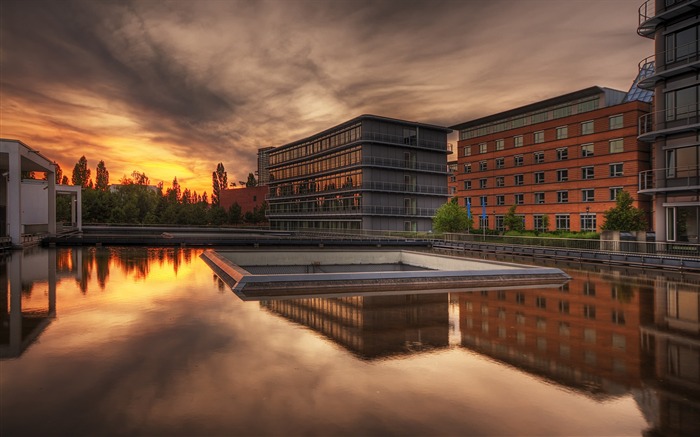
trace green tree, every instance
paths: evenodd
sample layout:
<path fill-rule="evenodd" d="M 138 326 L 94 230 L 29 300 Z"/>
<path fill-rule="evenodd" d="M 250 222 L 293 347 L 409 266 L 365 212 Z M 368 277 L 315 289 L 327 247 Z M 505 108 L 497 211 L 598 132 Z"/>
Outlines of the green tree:
<path fill-rule="evenodd" d="M 220 196 L 221 190 L 226 189 L 228 184 L 227 179 L 227 173 L 222 162 L 217 164 L 216 172 L 215 170 L 212 174 L 212 185 L 213 189 L 211 199 L 213 205 L 220 205 Z"/>
<path fill-rule="evenodd" d="M 257 185 L 257 181 L 253 173 L 249 173 L 248 178 L 245 184 L 247 188 L 248 187 L 256 187 Z"/>
<path fill-rule="evenodd" d="M 604 212 L 604 217 L 605 221 L 601 228 L 603 230 L 634 231 L 642 231 L 647 229 L 647 223 L 644 211 L 638 208 L 633 206 L 633 197 L 626 191 L 623 190 L 618 193 L 616 200 L 616 206 Z"/>
<path fill-rule="evenodd" d="M 234 202 L 229 208 L 228 212 L 228 223 L 233 224 L 240 224 L 243 219 L 242 208 L 238 203 Z"/>
<path fill-rule="evenodd" d="M 522 217 L 516 216 L 516 211 L 517 205 L 512 205 L 504 217 L 504 225 L 507 231 L 522 231 L 524 228 Z"/>
<path fill-rule="evenodd" d="M 107 191 L 109 187 L 109 172 L 107 169 L 103 160 L 100 160 L 97 166 L 96 171 L 95 189 L 99 191 Z"/>
<path fill-rule="evenodd" d="M 462 232 L 466 230 L 470 227 L 470 222 L 465 209 L 459 206 L 456 196 L 455 198 L 439 207 L 433 219 L 433 227 L 436 232 Z"/>
<path fill-rule="evenodd" d="M 91 175 L 91 171 L 88 167 L 87 160 L 84 154 L 75 165 L 73 171 L 71 180 L 73 185 L 78 186 L 85 188 L 89 187 L 91 183 L 90 177 Z"/>

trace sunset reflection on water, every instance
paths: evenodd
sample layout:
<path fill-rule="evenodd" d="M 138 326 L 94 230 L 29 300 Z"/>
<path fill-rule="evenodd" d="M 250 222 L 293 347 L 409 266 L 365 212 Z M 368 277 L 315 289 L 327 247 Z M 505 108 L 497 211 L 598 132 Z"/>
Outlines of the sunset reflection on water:
<path fill-rule="evenodd" d="M 494 290 L 414 295 L 297 299 L 242 302 L 199 259 L 199 249 L 75 248 L 58 250 L 36 249 L 7 256 L 0 268 L 6 297 L 2 315 L 2 357 L 0 379 L 0 431 L 1 435 L 88 434 L 257 435 L 339 434 L 400 435 L 637 435 L 649 431 L 682 434 L 696 432 L 700 415 L 700 340 L 698 336 L 698 287 L 695 281 L 566 269 L 574 279 L 561 289 Z"/>

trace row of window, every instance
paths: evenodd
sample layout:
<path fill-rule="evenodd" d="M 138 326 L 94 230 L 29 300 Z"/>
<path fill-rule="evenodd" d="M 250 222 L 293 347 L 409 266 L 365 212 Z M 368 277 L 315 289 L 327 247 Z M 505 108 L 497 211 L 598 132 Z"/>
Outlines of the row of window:
<path fill-rule="evenodd" d="M 361 147 L 358 146 L 353 148 L 314 159 L 296 163 L 270 170 L 270 181 L 272 182 L 297 177 L 312 176 L 320 173 L 345 167 L 361 163 L 362 155 Z"/>
<path fill-rule="evenodd" d="M 621 129 L 624 125 L 623 115 L 619 114 L 609 117 L 608 125 L 610 130 Z M 580 128 L 581 135 L 587 135 L 595 133 L 594 122 L 592 119 L 581 123 Z M 569 131 L 568 126 L 561 126 L 554 129 L 554 139 L 559 140 L 569 138 Z M 545 130 L 535 131 L 532 135 L 532 144 L 537 144 L 545 142 Z M 512 137 L 512 147 L 516 148 L 524 146 L 524 135 L 516 135 Z M 493 142 L 493 146 L 497 152 L 506 148 L 505 139 L 498 139 Z M 489 153 L 489 146 L 488 142 L 478 143 L 478 154 Z M 463 146 L 463 156 L 470 156 L 472 152 L 472 146 Z"/>
<path fill-rule="evenodd" d="M 597 314 L 595 305 L 591 304 L 582 304 L 582 314 L 584 318 L 591 319 L 596 319 Z M 624 312 L 619 309 L 611 309 L 611 321 L 615 324 L 622 325 L 626 324 Z M 558 312 L 564 314 L 570 314 L 570 302 L 567 300 L 558 300 Z M 535 306 L 540 309 L 547 309 L 547 298 L 543 296 L 535 296 Z M 516 323 L 521 325 L 525 325 L 525 314 L 516 311 L 515 315 Z M 525 293 L 520 292 L 516 294 L 516 303 L 523 305 L 527 302 Z M 498 318 L 501 320 L 506 320 L 506 309 L 500 306 L 497 311 Z M 482 316 L 489 316 L 489 308 L 486 304 L 482 304 L 480 310 Z M 546 319 L 538 317 L 538 322 L 537 327 L 542 330 L 546 328 Z M 467 313 L 475 311 L 472 302 L 465 302 L 465 309 Z M 560 331 L 563 335 L 569 335 L 570 326 L 566 323 L 564 332 Z"/>
<path fill-rule="evenodd" d="M 595 110 L 599 108 L 599 97 L 595 96 L 583 100 L 567 103 L 559 106 L 531 112 L 472 128 L 460 130 L 459 139 L 464 140 L 521 127 L 544 122 L 550 120 L 558 119 Z"/>
<path fill-rule="evenodd" d="M 624 176 L 624 163 L 613 163 L 608 165 L 608 177 L 620 177 Z M 581 168 L 581 180 L 588 180 L 595 179 L 595 166 L 586 166 Z M 569 169 L 559 169 L 555 171 L 556 177 L 556 182 L 565 182 L 569 181 Z M 544 170 L 532 173 L 534 184 L 544 184 L 546 179 Z M 524 186 L 524 174 L 515 174 L 513 177 L 513 186 Z M 506 181 L 505 176 L 497 176 L 495 179 L 495 187 L 506 187 Z M 488 188 L 488 182 L 489 178 L 481 178 L 479 181 L 479 188 L 482 189 Z M 472 189 L 472 180 L 465 180 L 463 186 L 464 190 L 468 190 Z"/>
<path fill-rule="evenodd" d="M 269 194 L 270 198 L 278 197 L 282 196 L 299 195 L 344 189 L 358 188 L 362 186 L 362 174 L 360 169 L 349 172 L 344 172 L 326 176 L 315 177 L 291 183 L 287 183 L 270 185 Z"/>
<path fill-rule="evenodd" d="M 301 158 L 309 156 L 331 148 L 355 141 L 360 140 L 362 135 L 361 124 L 358 124 L 342 131 L 329 134 L 322 138 L 296 145 L 292 147 L 278 151 L 271 151 L 269 155 L 269 164 L 272 166 L 283 163 L 287 161 Z"/>
<path fill-rule="evenodd" d="M 525 193 L 516 193 L 512 195 L 512 203 L 506 203 L 506 195 L 495 195 L 495 206 L 518 205 L 525 205 Z M 581 202 L 587 203 L 595 201 L 595 188 L 581 189 Z M 465 205 L 485 206 L 489 206 L 489 196 L 480 196 L 478 205 L 473 203 L 471 197 L 465 197 Z M 556 203 L 569 203 L 569 190 L 556 191 Z M 547 204 L 545 192 L 533 192 L 533 204 Z M 609 196 L 608 201 L 615 201 L 618 195 L 623 189 L 623 187 L 611 187 L 607 189 Z"/>
<path fill-rule="evenodd" d="M 608 153 L 613 154 L 624 152 L 624 140 L 621 138 L 609 140 L 608 145 Z M 590 157 L 595 155 L 595 150 L 594 143 L 588 143 L 580 145 L 580 157 Z M 569 147 L 560 147 L 555 150 L 555 160 L 560 161 L 569 159 Z M 533 153 L 533 163 L 538 164 L 545 162 L 545 151 L 537 151 Z M 513 156 L 515 166 L 520 166 L 524 165 L 524 155 L 519 154 Z M 496 169 L 505 167 L 505 157 L 495 158 Z M 463 156 L 471 156 L 470 146 L 466 146 L 463 150 Z M 487 160 L 480 161 L 480 167 L 483 163 L 484 167 L 479 170 L 486 170 Z"/>
<path fill-rule="evenodd" d="M 579 213 L 581 231 L 597 231 L 597 216 L 593 213 Z M 571 218 L 569 214 L 556 214 L 554 223 L 556 231 L 570 231 Z M 533 217 L 533 230 L 540 232 L 551 231 L 548 225 L 548 216 L 541 214 L 535 214 Z M 501 232 L 505 231 L 505 215 L 495 215 L 495 230 Z M 478 218 L 479 229 L 486 229 L 490 228 L 490 216 L 485 217 L 480 215 Z M 525 215 L 517 215 L 522 221 L 525 226 Z"/>

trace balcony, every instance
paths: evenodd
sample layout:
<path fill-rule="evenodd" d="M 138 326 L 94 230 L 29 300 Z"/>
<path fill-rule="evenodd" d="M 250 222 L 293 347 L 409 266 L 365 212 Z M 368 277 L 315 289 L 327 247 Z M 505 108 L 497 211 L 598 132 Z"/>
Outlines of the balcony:
<path fill-rule="evenodd" d="M 450 152 L 447 142 L 436 141 L 420 139 L 414 136 L 408 137 L 394 135 L 375 132 L 367 132 L 363 131 L 361 135 L 361 140 L 386 143 L 395 144 L 399 144 L 433 150 L 442 151 L 446 153 Z"/>
<path fill-rule="evenodd" d="M 700 45 L 698 41 L 693 42 L 649 56 L 641 61 L 638 65 L 641 78 L 638 83 L 639 88 L 652 90 L 657 83 L 678 75 L 689 72 L 697 73 L 700 69 L 700 53 L 698 49 Z"/>
<path fill-rule="evenodd" d="M 643 171 L 639 173 L 639 179 L 638 192 L 644 194 L 651 194 L 663 192 L 679 192 L 700 189 L 700 167 L 697 165 L 680 167 L 655 169 Z"/>
<path fill-rule="evenodd" d="M 638 26 L 637 33 L 642 36 L 653 39 L 657 27 L 663 23 L 690 12 L 695 12 L 700 6 L 700 0 L 659 0 L 659 3 L 655 0 L 647 0 L 639 7 L 638 14 Z"/>
<path fill-rule="evenodd" d="M 432 208 L 402 207 L 378 206 L 361 206 L 346 208 L 337 208 L 325 206 L 316 210 L 296 211 L 284 211 L 268 210 L 266 216 L 270 218 L 288 218 L 293 219 L 314 216 L 312 217 L 325 216 L 348 216 L 369 215 L 431 218 L 435 216 L 436 209 Z"/>
<path fill-rule="evenodd" d="M 638 128 L 638 137 L 639 141 L 652 142 L 658 138 L 673 134 L 688 132 L 694 132 L 700 130 L 700 115 L 698 103 L 689 105 L 679 106 L 649 113 L 640 117 Z"/>
<path fill-rule="evenodd" d="M 447 174 L 447 166 L 442 164 L 438 164 L 419 162 L 416 160 L 406 160 L 386 158 L 376 157 L 363 157 L 361 163 L 364 166 L 373 166 L 400 169 L 407 169 Z"/>

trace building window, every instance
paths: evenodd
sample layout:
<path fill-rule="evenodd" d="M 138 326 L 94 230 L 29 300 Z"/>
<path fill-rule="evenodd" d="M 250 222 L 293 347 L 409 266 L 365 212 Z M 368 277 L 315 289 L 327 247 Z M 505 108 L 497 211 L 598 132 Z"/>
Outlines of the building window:
<path fill-rule="evenodd" d="M 672 63 L 696 56 L 698 52 L 698 40 L 699 38 L 697 34 L 698 26 L 696 25 L 666 35 L 665 40 L 665 44 L 666 54 L 665 59 L 666 63 Z"/>
<path fill-rule="evenodd" d="M 479 166 L 480 171 L 486 171 L 488 167 L 487 162 L 488 161 L 480 161 Z"/>
<path fill-rule="evenodd" d="M 671 121 L 679 119 L 685 119 L 698 113 L 698 91 L 700 87 L 694 86 L 685 88 L 665 93 L 666 107 L 666 121 Z"/>
<path fill-rule="evenodd" d="M 464 164 L 464 173 L 466 174 L 471 173 L 471 169 L 472 167 L 471 163 L 466 163 L 468 164 Z"/>
<path fill-rule="evenodd" d="M 545 182 L 545 173 L 543 172 L 535 172 L 534 175 L 534 183 L 536 184 L 540 184 Z"/>
<path fill-rule="evenodd" d="M 466 208 L 470 208 L 471 203 L 471 197 L 465 197 L 464 200 L 464 204 Z"/>
<path fill-rule="evenodd" d="M 559 214 L 555 215 L 555 220 L 556 230 L 567 231 L 571 230 L 570 229 L 570 218 L 568 214 Z"/>
<path fill-rule="evenodd" d="M 536 304 L 537 308 L 544 309 L 546 309 L 546 298 L 541 296 L 537 296 L 536 299 Z"/>
<path fill-rule="evenodd" d="M 543 192 L 535 192 L 534 195 L 534 202 L 537 204 L 544 204 L 545 202 L 545 193 Z"/>
<path fill-rule="evenodd" d="M 544 163 L 544 152 L 540 152 L 533 152 L 534 162 L 538 164 L 543 163 Z"/>
<path fill-rule="evenodd" d="M 495 163 L 496 168 L 499 169 L 504 168 L 505 164 L 505 159 L 501 157 L 502 158 L 496 158 Z"/>
<path fill-rule="evenodd" d="M 568 138 L 568 126 L 562 126 L 556 128 L 556 139 L 564 139 Z"/>
<path fill-rule="evenodd" d="M 558 191 L 557 194 L 557 202 L 560 203 L 568 203 L 568 191 Z"/>
<path fill-rule="evenodd" d="M 471 146 L 464 146 L 463 149 L 463 156 L 471 156 Z"/>
<path fill-rule="evenodd" d="M 557 154 L 557 160 L 564 160 L 568 159 L 568 149 L 566 148 L 560 148 L 556 150 Z"/>
<path fill-rule="evenodd" d="M 505 185 L 504 178 L 503 176 L 500 176 L 496 177 L 496 186 L 499 187 L 504 187 Z"/>
<path fill-rule="evenodd" d="M 505 205 L 505 196 L 503 195 L 496 195 L 496 205 L 503 206 L 501 205 Z"/>
<path fill-rule="evenodd" d="M 472 187 L 471 180 L 465 180 L 464 183 L 464 190 L 470 190 Z"/>
<path fill-rule="evenodd" d="M 568 181 L 568 169 L 559 169 L 561 170 L 557 170 L 557 181 L 560 182 Z"/>
<path fill-rule="evenodd" d="M 479 228 L 482 229 L 487 229 L 489 226 L 489 217 L 487 216 L 488 217 L 479 216 Z"/>
<path fill-rule="evenodd" d="M 623 127 L 623 116 L 624 115 L 620 114 L 619 115 L 615 115 L 610 117 L 609 120 L 609 128 L 610 130 L 619 129 Z"/>
<path fill-rule="evenodd" d="M 520 193 L 518 193 L 514 195 L 514 202 L 516 205 L 520 205 L 524 204 L 524 194 Z"/>
<path fill-rule="evenodd" d="M 479 152 L 480 154 L 487 153 L 488 148 L 487 147 L 487 143 L 480 143 L 479 146 Z"/>
<path fill-rule="evenodd" d="M 521 304 L 525 304 L 525 294 L 521 292 L 517 292 L 516 295 L 516 303 Z M 524 323 L 524 317 L 523 315 L 523 319 L 522 323 Z M 522 313 L 517 313 L 520 314 Z"/>
<path fill-rule="evenodd" d="M 487 179 L 485 178 L 481 179 L 480 178 L 479 183 L 480 189 L 483 189 L 487 188 Z"/>
<path fill-rule="evenodd" d="M 504 220 L 504 216 L 502 215 L 497 215 L 495 218 L 495 222 L 496 230 L 500 232 L 504 231 L 505 229 Z M 499 296 L 500 301 L 505 299 L 500 299 L 500 295 Z M 500 294 L 502 291 L 499 291 Z M 503 292 L 504 294 L 505 296 L 505 292 Z"/>
<path fill-rule="evenodd" d="M 542 232 L 546 232 L 545 224 L 544 215 L 534 215 L 533 218 L 535 231 Z M 535 197 L 537 194 L 539 193 L 535 193 Z"/>
<path fill-rule="evenodd" d="M 594 189 L 583 189 L 582 192 L 582 202 L 593 202 L 594 200 Z"/>
<path fill-rule="evenodd" d="M 585 318 L 590 319 L 595 319 L 596 317 L 596 309 L 594 305 L 587 305 L 587 304 L 583 306 L 583 314 Z"/>
<path fill-rule="evenodd" d="M 613 309 L 611 314 L 612 318 L 612 322 L 615 324 L 621 325 L 625 325 L 625 318 L 624 313 L 620 310 Z"/>
<path fill-rule="evenodd" d="M 581 135 L 586 135 L 595 133 L 594 132 L 594 122 L 595 121 L 591 120 L 590 121 L 586 121 L 581 123 Z"/>
<path fill-rule="evenodd" d="M 623 187 L 612 187 L 609 189 L 610 195 L 610 196 L 609 200 L 614 201 L 617 199 L 617 195 L 623 190 Z"/>
<path fill-rule="evenodd" d="M 585 342 L 590 343 L 596 343 L 596 339 L 597 335 L 596 330 L 592 328 L 584 328 L 583 333 L 583 337 Z"/>
<path fill-rule="evenodd" d="M 589 143 L 581 145 L 581 156 L 583 157 L 587 157 L 594 156 L 594 144 L 592 143 Z"/>
<path fill-rule="evenodd" d="M 504 150 L 504 140 L 502 139 L 497 139 L 495 142 L 495 148 L 497 151 Z"/>
<path fill-rule="evenodd" d="M 597 225 L 596 214 L 590 213 L 580 214 L 580 227 L 581 231 L 590 231 L 595 232 L 597 229 Z"/>
<path fill-rule="evenodd" d="M 488 206 L 488 196 L 480 196 L 480 204 L 483 206 Z"/>
<path fill-rule="evenodd" d="M 515 155 L 514 158 L 514 166 L 522 166 L 523 164 L 523 155 Z"/>
<path fill-rule="evenodd" d="M 584 295 L 589 296 L 595 296 L 596 294 L 596 290 L 595 283 L 591 281 L 586 281 L 583 285 L 583 287 Z"/>
<path fill-rule="evenodd" d="M 536 131 L 538 132 L 534 132 L 533 138 L 535 144 L 542 143 L 544 142 L 544 131 Z"/>
<path fill-rule="evenodd" d="M 609 165 L 610 177 L 618 177 L 623 176 L 623 163 L 615 163 Z"/>
<path fill-rule="evenodd" d="M 588 167 L 583 167 L 581 168 L 582 174 L 581 179 L 587 180 L 588 179 L 594 179 L 594 167 L 592 166 L 586 166 Z"/>
<path fill-rule="evenodd" d="M 613 348 L 624 350 L 626 350 L 626 337 L 623 335 L 613 333 L 612 336 L 612 344 Z"/>
<path fill-rule="evenodd" d="M 524 179 L 523 174 L 517 174 L 515 175 L 514 176 L 514 185 L 518 186 L 524 184 Z"/>
<path fill-rule="evenodd" d="M 624 151 L 623 140 L 624 139 L 614 139 L 609 141 L 609 153 L 620 153 Z"/>
<path fill-rule="evenodd" d="M 569 302 L 567 301 L 559 301 L 559 312 L 563 314 L 568 314 L 570 313 L 570 309 Z M 563 323 L 567 326 L 567 331 L 566 335 L 568 335 L 568 330 L 569 326 L 567 322 L 560 322 L 560 335 L 561 333 L 561 329 L 562 323 Z"/>
<path fill-rule="evenodd" d="M 523 136 L 521 135 L 516 135 L 518 136 L 514 136 L 514 147 L 522 147 L 523 145 Z"/>

